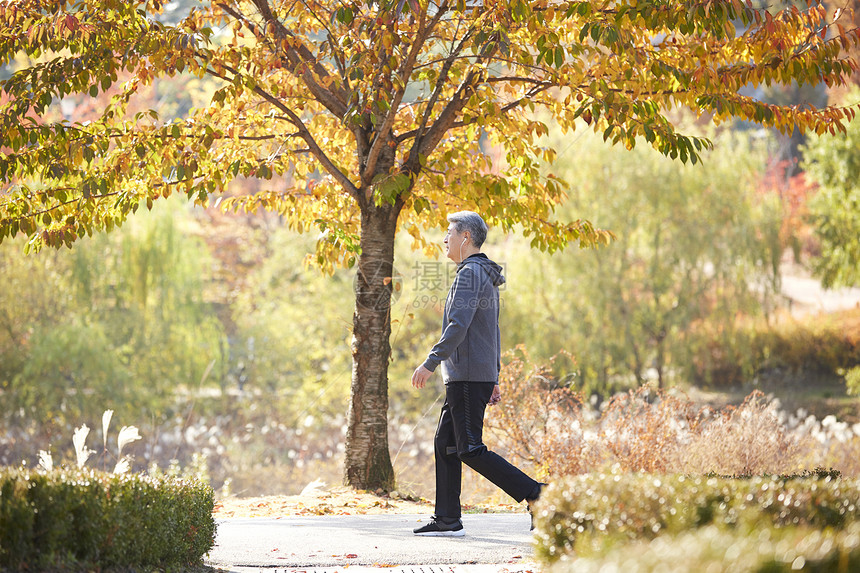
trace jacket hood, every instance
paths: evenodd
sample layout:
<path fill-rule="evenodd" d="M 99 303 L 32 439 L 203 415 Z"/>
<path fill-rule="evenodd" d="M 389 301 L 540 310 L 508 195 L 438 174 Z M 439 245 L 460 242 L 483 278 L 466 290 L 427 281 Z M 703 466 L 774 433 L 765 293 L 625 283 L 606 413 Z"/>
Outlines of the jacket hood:
<path fill-rule="evenodd" d="M 458 267 L 458 271 L 468 264 L 474 264 L 479 266 L 486 272 L 494 286 L 498 287 L 505 283 L 506 279 L 502 274 L 503 268 L 499 265 L 490 259 L 483 253 L 478 253 L 468 257 L 462 261 Z"/>

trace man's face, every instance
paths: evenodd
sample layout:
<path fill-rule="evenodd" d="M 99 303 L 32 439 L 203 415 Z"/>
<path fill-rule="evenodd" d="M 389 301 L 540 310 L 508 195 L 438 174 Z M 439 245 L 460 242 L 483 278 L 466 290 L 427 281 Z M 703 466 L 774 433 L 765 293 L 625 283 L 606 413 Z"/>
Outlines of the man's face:
<path fill-rule="evenodd" d="M 446 256 L 453 261 L 457 263 L 461 261 L 462 248 L 465 244 L 466 237 L 458 231 L 455 224 L 450 224 L 444 239 L 444 243 L 446 248 Z"/>

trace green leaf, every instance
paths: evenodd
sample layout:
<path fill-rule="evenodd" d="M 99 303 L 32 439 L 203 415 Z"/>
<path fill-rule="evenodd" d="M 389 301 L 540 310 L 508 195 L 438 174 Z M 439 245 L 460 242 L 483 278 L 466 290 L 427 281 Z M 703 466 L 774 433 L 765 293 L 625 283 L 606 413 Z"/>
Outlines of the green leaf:
<path fill-rule="evenodd" d="M 590 23 L 586 23 L 582 28 L 579 33 L 579 42 L 582 43 L 589 34 L 589 30 L 591 25 Z"/>
<path fill-rule="evenodd" d="M 420 215 L 425 210 L 430 211 L 431 207 L 429 200 L 423 197 L 417 197 L 414 199 L 413 206 L 416 214 Z"/>
<path fill-rule="evenodd" d="M 411 184 L 411 179 L 407 174 L 399 173 L 392 176 L 386 175 L 377 176 L 374 181 L 378 181 L 376 188 L 377 197 L 379 201 L 384 201 L 393 204 L 398 196 L 409 188 Z"/>

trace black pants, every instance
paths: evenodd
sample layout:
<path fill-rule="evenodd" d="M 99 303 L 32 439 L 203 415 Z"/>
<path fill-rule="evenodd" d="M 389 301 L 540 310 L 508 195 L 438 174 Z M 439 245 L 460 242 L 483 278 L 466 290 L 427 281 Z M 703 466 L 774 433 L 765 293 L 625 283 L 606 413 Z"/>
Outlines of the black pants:
<path fill-rule="evenodd" d="M 487 449 L 482 440 L 484 414 L 495 384 L 482 382 L 451 382 L 446 385 L 446 399 L 443 405 L 434 441 L 436 474 L 436 515 L 440 517 L 459 518 L 461 514 L 460 496 L 461 490 L 462 462 L 466 464 L 500 488 L 518 502 L 535 495 L 539 490 L 539 483 L 498 455 Z"/>

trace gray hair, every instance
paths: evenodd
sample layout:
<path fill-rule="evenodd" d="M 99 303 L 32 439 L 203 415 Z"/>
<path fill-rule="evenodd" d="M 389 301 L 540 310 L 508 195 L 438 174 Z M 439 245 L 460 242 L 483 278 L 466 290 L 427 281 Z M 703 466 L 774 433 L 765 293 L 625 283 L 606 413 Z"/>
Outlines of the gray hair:
<path fill-rule="evenodd" d="M 460 233 L 469 231 L 471 236 L 473 245 L 477 248 L 481 247 L 486 238 L 488 230 L 488 226 L 480 215 L 471 211 L 460 211 L 447 215 L 448 222 L 454 225 L 455 229 Z"/>

